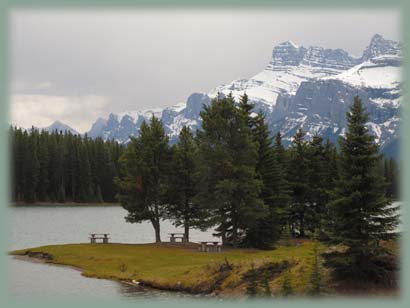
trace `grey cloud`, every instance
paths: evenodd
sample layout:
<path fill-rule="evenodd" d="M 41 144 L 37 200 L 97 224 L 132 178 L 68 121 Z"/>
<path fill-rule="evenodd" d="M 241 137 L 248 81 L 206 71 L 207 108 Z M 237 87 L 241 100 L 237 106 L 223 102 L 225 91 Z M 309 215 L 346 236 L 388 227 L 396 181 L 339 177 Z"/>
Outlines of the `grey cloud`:
<path fill-rule="evenodd" d="M 265 11 L 240 10 L 170 11 L 159 10 L 127 11 L 27 11 L 19 10 L 12 14 L 11 22 L 13 94 L 32 94 L 70 97 L 93 96 L 103 96 L 108 102 L 100 113 L 118 112 L 126 110 L 169 106 L 184 100 L 191 92 L 206 91 L 222 83 L 227 83 L 235 79 L 250 77 L 261 70 L 268 63 L 273 46 L 285 40 L 291 40 L 301 45 L 318 45 L 329 48 L 343 48 L 356 56 L 365 48 L 374 32 L 391 39 L 399 39 L 399 14 L 395 11 L 342 11 L 338 10 L 312 11 L 269 10 Z"/>

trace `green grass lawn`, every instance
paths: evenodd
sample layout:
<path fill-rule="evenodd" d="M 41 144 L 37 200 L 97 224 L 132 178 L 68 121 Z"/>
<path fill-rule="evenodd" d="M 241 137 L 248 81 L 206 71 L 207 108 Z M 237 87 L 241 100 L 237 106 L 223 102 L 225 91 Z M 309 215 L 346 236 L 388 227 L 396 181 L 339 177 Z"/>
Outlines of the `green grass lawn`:
<path fill-rule="evenodd" d="M 228 293 L 241 295 L 245 294 L 246 282 L 242 276 L 252 268 L 259 268 L 270 263 L 279 263 L 286 260 L 291 264 L 290 269 L 292 286 L 296 294 L 305 294 L 309 288 L 309 279 L 312 271 L 314 242 L 305 240 L 290 246 L 281 246 L 274 250 L 267 251 L 247 249 L 226 249 L 220 253 L 209 253 L 199 252 L 195 245 L 185 246 L 181 245 L 161 244 L 79 244 L 54 245 L 16 251 L 11 254 L 24 255 L 29 251 L 46 253 L 52 255 L 52 263 L 75 266 L 83 270 L 83 275 L 90 277 L 105 278 L 119 280 L 140 280 L 155 287 L 196 292 L 207 292 Z M 280 294 L 284 271 L 271 278 L 270 284 L 273 294 Z M 221 265 L 225 263 L 225 258 L 232 266 L 232 270 L 221 274 Z M 321 251 L 325 248 L 320 246 Z"/>

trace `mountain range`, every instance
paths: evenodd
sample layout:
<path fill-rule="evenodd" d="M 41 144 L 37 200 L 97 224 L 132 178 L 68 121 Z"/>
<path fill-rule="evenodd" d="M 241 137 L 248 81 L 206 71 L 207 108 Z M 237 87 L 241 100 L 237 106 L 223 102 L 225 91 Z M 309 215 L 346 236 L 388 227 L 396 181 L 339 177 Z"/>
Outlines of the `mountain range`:
<path fill-rule="evenodd" d="M 316 46 L 302 47 L 288 40 L 274 47 L 271 59 L 263 71 L 250 78 L 235 80 L 230 83 L 220 85 L 206 93 L 193 93 L 185 101 L 169 107 L 139 111 L 124 112 L 120 114 L 111 114 L 106 118 L 98 118 L 87 135 L 93 138 L 114 139 L 121 143 L 129 143 L 129 136 L 137 136 L 142 121 L 148 121 L 153 114 L 161 119 L 171 142 L 175 142 L 182 128 L 185 124 L 195 131 L 201 127 L 200 111 L 218 95 L 226 95 L 230 93 L 237 99 L 245 93 L 255 105 L 255 112 L 263 110 L 272 133 L 282 132 L 285 144 L 289 144 L 298 128 L 302 128 L 310 139 L 316 132 L 335 142 L 346 130 L 346 114 L 354 96 L 359 95 L 370 113 L 369 130 L 386 155 L 397 158 L 399 131 L 401 96 L 401 80 L 400 71 L 402 55 L 402 44 L 386 39 L 376 33 L 360 57 L 355 57 L 342 49 L 328 49 Z M 52 125 L 53 130 L 59 125 Z"/>

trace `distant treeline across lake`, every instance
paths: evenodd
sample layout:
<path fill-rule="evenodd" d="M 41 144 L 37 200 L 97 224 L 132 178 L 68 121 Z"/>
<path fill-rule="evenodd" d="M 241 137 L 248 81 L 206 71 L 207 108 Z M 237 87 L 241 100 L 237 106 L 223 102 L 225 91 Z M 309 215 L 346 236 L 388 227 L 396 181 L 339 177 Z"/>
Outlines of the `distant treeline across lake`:
<path fill-rule="evenodd" d="M 13 201 L 36 202 L 115 202 L 116 188 L 113 181 L 114 177 L 118 175 L 118 162 L 124 147 L 114 141 L 104 141 L 100 138 L 92 139 L 86 136 L 74 135 L 68 132 L 56 131 L 51 133 L 35 129 L 25 130 L 18 128 L 10 128 L 12 147 L 12 193 Z"/>
<path fill-rule="evenodd" d="M 105 141 L 101 138 L 92 139 L 86 136 L 73 135 L 69 132 L 55 131 L 50 133 L 46 131 L 40 131 L 36 129 L 27 130 L 11 127 L 10 130 L 12 145 L 12 195 L 13 201 L 22 202 L 77 202 L 84 203 L 117 202 L 116 196 L 117 188 L 114 183 L 114 178 L 119 175 L 119 159 L 126 147 L 113 140 Z M 397 200 L 398 182 L 397 162 L 385 157 L 380 167 L 380 171 L 385 177 L 389 185 L 387 194 Z M 325 149 L 330 150 L 329 143 Z"/>

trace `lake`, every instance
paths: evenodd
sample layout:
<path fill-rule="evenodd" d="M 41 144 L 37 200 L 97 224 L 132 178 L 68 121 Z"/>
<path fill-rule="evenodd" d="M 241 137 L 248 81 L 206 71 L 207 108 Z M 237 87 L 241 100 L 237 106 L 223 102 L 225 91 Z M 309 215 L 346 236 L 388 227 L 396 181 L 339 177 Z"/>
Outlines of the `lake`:
<path fill-rule="evenodd" d="M 154 241 L 154 232 L 150 223 L 130 224 L 125 222 L 126 211 L 120 206 L 22 206 L 9 208 L 9 250 L 13 250 L 52 244 L 77 243 L 88 242 L 89 233 L 109 233 L 113 242 L 130 243 L 148 243 Z M 178 297 L 187 297 L 191 298 L 196 296 L 182 293 L 161 291 L 150 289 L 141 289 L 135 286 L 118 283 L 113 281 L 82 277 L 80 271 L 68 267 L 23 261 L 9 257 L 10 294 L 19 297 L 57 296 L 106 298 L 111 299 L 119 298 L 128 301 L 154 297 L 165 300 Z M 191 241 L 199 242 L 215 239 L 212 235 L 212 231 L 206 232 L 191 230 Z M 161 223 L 161 236 L 163 241 L 167 240 L 168 232 L 182 232 L 182 230 L 175 228 L 168 220 Z"/>
<path fill-rule="evenodd" d="M 72 243 L 82 243 L 89 242 L 89 233 L 109 233 L 112 242 L 129 243 L 146 243 L 153 242 L 155 238 L 153 229 L 150 223 L 132 224 L 125 222 L 124 218 L 127 212 L 121 206 L 62 206 L 28 206 L 10 207 L 9 212 L 9 250 L 13 250 L 46 245 Z M 181 293 L 144 289 L 107 280 L 82 277 L 81 272 L 68 267 L 29 262 L 9 257 L 10 294 L 14 296 L 27 296 L 31 297 L 44 296 L 73 296 L 107 298 L 121 298 L 125 300 L 130 300 L 153 297 L 166 299 L 172 297 L 193 297 L 190 295 Z M 191 229 L 190 240 L 195 242 L 215 239 L 212 235 L 212 231 L 206 232 Z M 176 228 L 168 221 L 163 221 L 161 225 L 161 240 L 168 240 L 168 232 L 183 232 L 183 230 Z"/>

